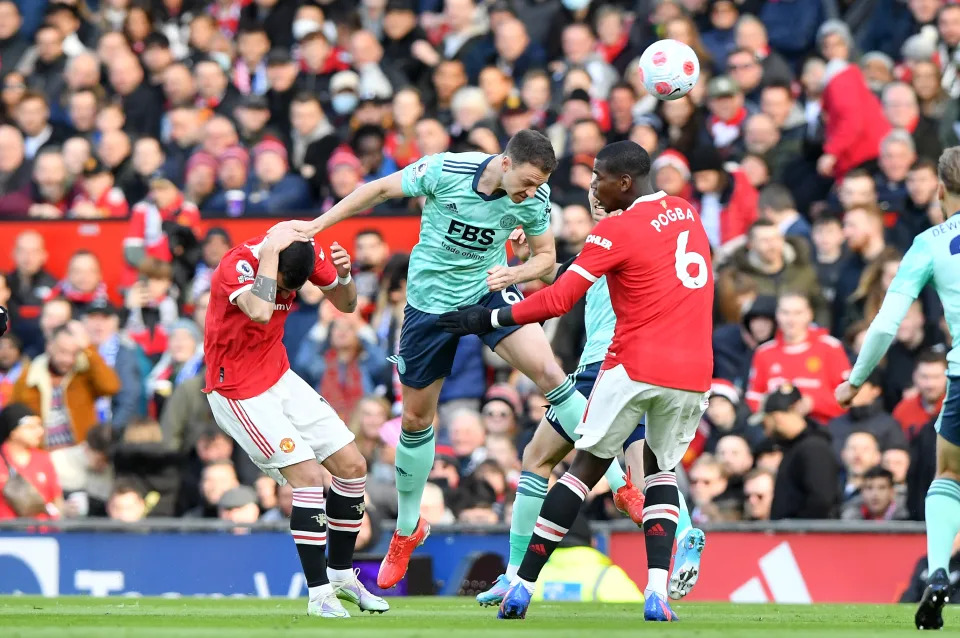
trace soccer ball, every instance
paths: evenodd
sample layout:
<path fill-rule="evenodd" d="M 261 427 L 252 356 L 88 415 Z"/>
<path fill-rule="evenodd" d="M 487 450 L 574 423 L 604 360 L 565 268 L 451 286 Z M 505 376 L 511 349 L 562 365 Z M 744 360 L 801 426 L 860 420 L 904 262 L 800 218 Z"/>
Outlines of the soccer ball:
<path fill-rule="evenodd" d="M 686 95 L 698 81 L 700 70 L 699 61 L 694 51 L 687 45 L 676 40 L 664 39 L 651 44 L 640 57 L 639 64 L 640 79 L 649 93 L 661 100 L 676 100 Z"/>

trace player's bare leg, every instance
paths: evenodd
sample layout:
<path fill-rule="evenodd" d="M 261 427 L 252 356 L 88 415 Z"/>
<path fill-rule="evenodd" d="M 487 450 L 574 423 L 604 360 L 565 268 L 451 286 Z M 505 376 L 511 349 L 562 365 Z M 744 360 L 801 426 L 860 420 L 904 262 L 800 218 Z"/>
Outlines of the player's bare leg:
<path fill-rule="evenodd" d="M 960 528 L 960 447 L 938 434 L 937 441 L 937 476 L 928 489 L 925 502 L 927 535 L 928 583 L 915 616 L 915 623 L 918 629 L 939 629 L 943 627 L 942 608 L 949 600 L 949 564 L 954 541 Z M 948 426 L 940 423 L 941 430 Z M 947 413 L 946 403 L 942 412 Z M 941 414 L 941 423 L 945 417 Z"/>
<path fill-rule="evenodd" d="M 327 529 L 325 513 L 322 468 L 314 459 L 281 468 L 280 472 L 293 488 L 293 505 L 290 520 L 290 528 L 298 553 L 309 590 L 308 614 L 322 617 L 345 618 L 350 616 L 342 605 L 329 581 L 326 566 L 326 551 Z"/>
<path fill-rule="evenodd" d="M 669 594 L 672 599 L 679 599 L 689 594 L 698 580 L 702 553 L 705 546 L 705 536 L 702 530 L 693 527 L 683 494 L 678 491 L 679 501 L 679 514 L 676 535 L 677 548 L 673 563 L 673 569 L 670 577 Z M 624 445 L 625 463 L 631 476 L 644 476 L 643 461 L 645 445 L 643 439 L 631 437 Z"/>
<path fill-rule="evenodd" d="M 439 379 L 424 388 L 402 387 L 403 400 L 402 431 L 396 453 L 395 466 L 398 497 L 398 511 L 397 528 L 390 542 L 389 550 L 380 567 L 377 582 L 378 586 L 385 589 L 395 586 L 405 575 L 410 557 L 415 548 L 424 542 L 430 531 L 429 525 L 420 520 L 419 513 L 423 490 L 433 465 L 435 448 L 433 425 L 443 379 Z"/>
<path fill-rule="evenodd" d="M 355 604 L 363 611 L 382 613 L 389 610 L 389 605 L 381 598 L 370 593 L 359 580 L 353 566 L 353 555 L 357 537 L 360 530 L 365 509 L 364 494 L 367 468 L 365 460 L 357 448 L 355 443 L 351 442 L 324 460 L 322 465 L 333 475 L 326 505 L 326 518 L 328 530 L 328 553 L 327 576 L 338 598 Z"/>
<path fill-rule="evenodd" d="M 512 585 L 501 603 L 498 617 L 505 619 L 520 619 L 524 617 L 534 591 L 536 580 L 547 561 L 575 520 L 588 493 L 604 474 L 609 466 L 611 459 L 603 459 L 583 450 L 578 450 L 569 471 L 563 475 L 550 491 L 545 499 L 532 536 L 518 572 L 518 580 Z"/>

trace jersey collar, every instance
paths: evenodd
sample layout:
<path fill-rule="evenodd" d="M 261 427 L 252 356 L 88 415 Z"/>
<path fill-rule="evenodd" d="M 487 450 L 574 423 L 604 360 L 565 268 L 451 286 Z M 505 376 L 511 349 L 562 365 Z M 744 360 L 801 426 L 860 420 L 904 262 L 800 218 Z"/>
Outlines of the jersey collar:
<path fill-rule="evenodd" d="M 472 183 L 472 189 L 479 197 L 485 201 L 492 201 L 503 197 L 507 193 L 503 190 L 496 191 L 492 194 L 488 195 L 479 191 L 478 188 L 479 181 L 486 167 L 489 163 L 496 155 L 491 155 L 482 162 L 480 164 L 474 176 Z"/>
<path fill-rule="evenodd" d="M 631 205 L 631 206 L 635 205 L 639 203 L 656 201 L 666 197 L 667 195 L 663 190 L 655 192 L 649 195 L 638 197 Z"/>

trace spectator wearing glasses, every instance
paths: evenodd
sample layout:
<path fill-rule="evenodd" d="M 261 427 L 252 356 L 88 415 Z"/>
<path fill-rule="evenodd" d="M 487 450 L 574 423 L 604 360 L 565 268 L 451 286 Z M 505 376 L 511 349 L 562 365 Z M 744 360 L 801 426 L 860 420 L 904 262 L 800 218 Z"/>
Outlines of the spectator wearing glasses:
<path fill-rule="evenodd" d="M 754 521 L 765 521 L 770 520 L 776 476 L 775 472 L 765 468 L 758 467 L 748 472 L 744 480 L 744 519 Z"/>

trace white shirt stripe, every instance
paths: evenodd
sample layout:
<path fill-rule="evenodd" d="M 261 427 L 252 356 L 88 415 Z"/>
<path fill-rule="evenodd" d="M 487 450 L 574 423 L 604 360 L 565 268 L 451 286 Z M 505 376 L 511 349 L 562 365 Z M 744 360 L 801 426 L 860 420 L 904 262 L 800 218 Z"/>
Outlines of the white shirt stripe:
<path fill-rule="evenodd" d="M 595 283 L 599 278 L 593 275 L 577 264 L 573 264 L 567 269 L 570 271 L 575 272 L 580 275 L 591 283 Z"/>

